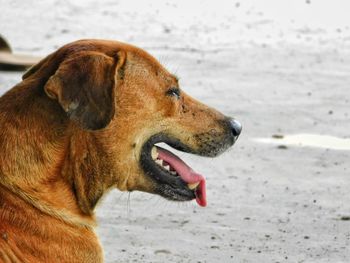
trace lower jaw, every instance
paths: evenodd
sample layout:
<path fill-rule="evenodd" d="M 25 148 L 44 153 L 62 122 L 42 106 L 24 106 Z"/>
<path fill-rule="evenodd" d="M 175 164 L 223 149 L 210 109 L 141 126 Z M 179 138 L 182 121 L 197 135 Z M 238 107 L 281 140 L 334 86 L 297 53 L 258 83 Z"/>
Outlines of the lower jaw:
<path fill-rule="evenodd" d="M 168 185 L 159 185 L 156 189 L 156 193 L 165 198 L 172 201 L 183 202 L 187 201 L 191 201 L 195 199 L 196 197 L 194 192 L 193 191 L 189 191 L 186 189 L 175 189 Z"/>
<path fill-rule="evenodd" d="M 148 140 L 143 147 L 142 152 L 140 157 L 141 165 L 146 175 L 150 177 L 156 186 L 155 187 L 155 192 L 166 199 L 174 201 L 190 201 L 195 199 L 200 206 L 206 206 L 205 180 L 203 176 L 195 172 L 185 163 L 178 157 L 171 152 L 154 144 L 160 142 L 164 142 L 169 145 L 170 144 L 173 148 L 184 151 L 184 147 L 182 144 L 167 138 L 163 135 L 157 135 Z M 169 165 L 171 170 L 177 172 L 176 177 L 164 171 L 162 166 L 158 167 L 158 159 L 161 160 L 161 164 L 168 163 L 164 165 L 168 167 L 169 172 Z M 152 154 L 156 147 L 157 156 L 156 157 Z M 185 152 L 190 152 L 188 148 Z"/>
<path fill-rule="evenodd" d="M 145 160 L 141 158 L 141 165 L 147 177 L 149 177 L 153 182 L 154 188 L 153 193 L 159 195 L 168 200 L 180 202 L 191 201 L 197 198 L 194 191 L 189 189 L 186 182 L 185 182 L 179 177 L 174 177 L 167 175 L 168 176 L 161 175 L 156 166 L 154 169 L 155 171 L 149 167 L 146 162 L 153 162 L 153 160 Z"/>

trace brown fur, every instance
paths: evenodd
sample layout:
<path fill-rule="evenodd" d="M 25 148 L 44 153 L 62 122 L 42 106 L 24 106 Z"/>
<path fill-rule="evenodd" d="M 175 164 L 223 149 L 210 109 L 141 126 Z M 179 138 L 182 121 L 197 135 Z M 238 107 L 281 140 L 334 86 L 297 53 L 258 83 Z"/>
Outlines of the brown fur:
<path fill-rule="evenodd" d="M 138 48 L 118 42 L 97 40 L 83 40 L 66 45 L 37 64 L 24 75 L 22 81 L 0 98 L 0 262 L 103 262 L 103 255 L 101 247 L 93 229 L 95 225 L 94 209 L 103 194 L 110 189 L 117 188 L 123 191 L 139 190 L 154 193 L 155 182 L 145 174 L 139 164 L 140 154 L 142 146 L 151 136 L 160 132 L 168 134 L 188 145 L 194 152 L 204 155 L 215 155 L 213 145 L 222 139 L 227 130 L 220 122 L 226 118 L 218 112 L 194 100 L 183 92 L 179 101 L 164 94 L 170 87 L 178 87 L 177 79 L 164 68 L 150 55 Z"/>

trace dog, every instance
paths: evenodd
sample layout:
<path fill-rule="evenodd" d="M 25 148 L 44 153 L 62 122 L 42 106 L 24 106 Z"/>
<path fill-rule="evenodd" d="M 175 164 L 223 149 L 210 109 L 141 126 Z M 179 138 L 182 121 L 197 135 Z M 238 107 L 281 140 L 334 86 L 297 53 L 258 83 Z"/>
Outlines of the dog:
<path fill-rule="evenodd" d="M 200 206 L 206 206 L 205 179 L 174 154 L 156 145 L 162 142 L 178 150 L 203 156 L 214 157 L 228 149 L 237 140 L 242 128 L 240 123 L 197 101 L 180 89 L 178 79 L 170 73 L 154 58 L 142 49 L 121 42 L 102 40 L 80 40 L 64 46 L 42 60 L 23 75 L 23 80 L 0 98 L 0 262 L 103 262 L 103 251 L 94 230 L 96 224 L 94 209 L 103 195 L 110 190 L 116 188 L 122 191 L 142 191 L 159 195 L 173 201 L 189 201 L 195 199 Z"/>

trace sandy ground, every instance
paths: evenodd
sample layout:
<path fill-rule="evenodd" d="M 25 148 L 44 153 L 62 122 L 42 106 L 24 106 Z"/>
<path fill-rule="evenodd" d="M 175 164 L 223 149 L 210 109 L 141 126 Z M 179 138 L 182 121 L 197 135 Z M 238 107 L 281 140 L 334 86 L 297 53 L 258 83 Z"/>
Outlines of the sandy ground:
<path fill-rule="evenodd" d="M 172 203 L 145 193 L 122 193 L 116 190 L 108 195 L 97 210 L 99 222 L 98 232 L 105 250 L 105 262 L 350 262 L 350 220 L 350 198 L 349 151 L 260 144 L 252 140 L 258 137 L 270 137 L 275 134 L 309 133 L 350 138 L 349 108 L 350 58 L 350 22 L 344 10 L 349 10 L 346 1 L 316 1 L 288 1 L 260 1 L 138 1 L 134 0 L 116 1 L 43 1 L 1 1 L 0 32 L 8 38 L 16 52 L 45 55 L 65 43 L 82 38 L 99 38 L 116 39 L 132 43 L 146 49 L 179 76 L 183 89 L 204 102 L 240 120 L 244 127 L 243 134 L 232 150 L 215 159 L 207 159 L 183 154 L 179 154 L 198 171 L 207 176 L 208 208 L 200 208 L 194 203 Z M 20 80 L 21 73 L 0 72 L 0 91 L 4 92 Z"/>

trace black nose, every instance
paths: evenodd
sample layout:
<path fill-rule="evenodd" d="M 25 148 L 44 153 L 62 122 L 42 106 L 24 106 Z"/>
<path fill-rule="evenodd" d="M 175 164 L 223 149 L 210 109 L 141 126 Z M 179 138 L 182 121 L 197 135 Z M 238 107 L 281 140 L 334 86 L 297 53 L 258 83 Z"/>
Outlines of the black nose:
<path fill-rule="evenodd" d="M 235 137 L 239 136 L 242 130 L 242 126 L 241 123 L 234 119 L 230 118 L 229 121 L 229 125 L 232 133 Z"/>

